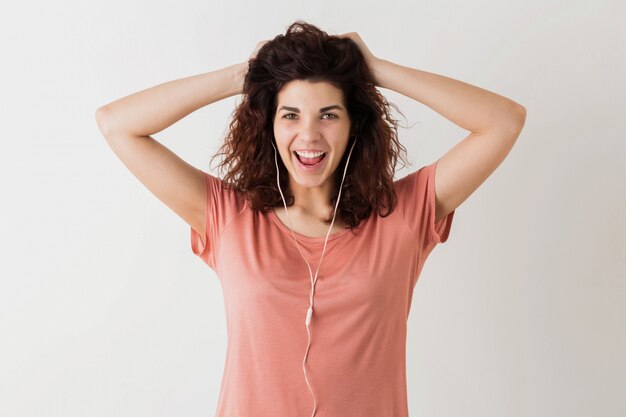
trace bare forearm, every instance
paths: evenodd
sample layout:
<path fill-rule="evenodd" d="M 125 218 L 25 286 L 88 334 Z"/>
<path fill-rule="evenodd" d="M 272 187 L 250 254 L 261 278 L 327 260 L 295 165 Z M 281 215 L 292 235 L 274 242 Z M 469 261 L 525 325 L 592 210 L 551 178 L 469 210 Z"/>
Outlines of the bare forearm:
<path fill-rule="evenodd" d="M 524 110 L 522 106 L 510 99 L 473 85 L 437 74 L 399 65 L 379 58 L 373 68 L 373 74 L 380 86 L 397 92 L 418 101 L 431 108 L 460 127 L 472 132 L 482 132 L 495 127 L 506 127 L 517 124 L 523 117 Z"/>
<path fill-rule="evenodd" d="M 98 109 L 96 115 L 100 127 L 105 135 L 110 135 L 120 132 L 128 133 L 139 136 L 146 136 L 158 133 L 194 111 L 209 104 L 240 93 L 243 85 L 243 78 L 248 62 L 233 65 L 209 72 L 163 83 L 116 100 Z"/>

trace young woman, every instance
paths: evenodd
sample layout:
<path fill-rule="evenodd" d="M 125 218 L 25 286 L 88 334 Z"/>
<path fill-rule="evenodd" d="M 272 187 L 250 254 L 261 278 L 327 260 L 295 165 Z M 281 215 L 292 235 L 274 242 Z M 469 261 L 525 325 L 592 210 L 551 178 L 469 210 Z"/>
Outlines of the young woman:
<path fill-rule="evenodd" d="M 190 225 L 192 251 L 216 272 L 222 286 L 227 314 L 228 350 L 216 416 L 294 417 L 308 412 L 322 416 L 408 417 L 405 362 L 406 328 L 414 286 L 432 248 L 447 240 L 455 211 L 496 169 L 512 149 L 525 121 L 525 108 L 508 98 L 450 78 L 398 65 L 373 55 L 356 32 L 332 37 L 311 24 L 296 20 L 283 35 L 258 43 L 248 61 L 222 69 L 161 84 L 113 102 L 97 110 L 97 122 L 111 148 L 127 167 L 152 192 Z M 398 142 L 396 121 L 389 116 L 389 105 L 375 86 L 387 88 L 417 100 L 471 133 L 441 158 L 394 182 L 395 165 L 405 148 Z M 241 92 L 243 100 L 236 110 L 221 151 L 226 174 L 223 179 L 193 167 L 151 137 L 201 107 Z"/>

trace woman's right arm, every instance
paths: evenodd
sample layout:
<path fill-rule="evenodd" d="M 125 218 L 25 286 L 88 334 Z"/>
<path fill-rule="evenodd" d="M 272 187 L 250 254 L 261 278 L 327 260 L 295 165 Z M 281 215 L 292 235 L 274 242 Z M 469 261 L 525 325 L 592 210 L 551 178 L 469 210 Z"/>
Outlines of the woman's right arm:
<path fill-rule="evenodd" d="M 209 104 L 240 93 L 243 86 L 243 79 L 249 63 L 244 62 L 213 71 L 163 83 L 116 100 L 97 109 L 96 118 L 99 127 L 106 138 L 120 134 L 136 136 L 147 136 L 158 133 L 194 111 Z"/>
<path fill-rule="evenodd" d="M 247 61 L 214 71 L 163 83 L 121 98 L 97 109 L 96 120 L 99 128 L 110 147 L 127 168 L 158 198 L 175 212 L 201 236 L 206 245 L 206 191 L 204 173 L 186 162 L 166 147 L 150 136 L 163 130 L 199 108 L 241 92 L 248 65 Z"/>

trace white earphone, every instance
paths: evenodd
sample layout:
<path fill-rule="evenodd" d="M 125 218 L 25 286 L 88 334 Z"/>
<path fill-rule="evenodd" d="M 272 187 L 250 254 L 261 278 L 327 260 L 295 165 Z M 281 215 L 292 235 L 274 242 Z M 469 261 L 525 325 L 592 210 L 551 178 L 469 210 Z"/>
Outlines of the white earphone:
<path fill-rule="evenodd" d="M 326 248 L 327 241 L 333 226 L 337 209 L 339 202 L 342 188 L 351 154 L 356 143 L 356 137 L 355 137 L 345 166 L 336 204 L 335 207 L 332 221 L 325 239 L 323 251 L 314 278 L 309 264 L 303 254 L 293 231 L 293 228 L 289 216 L 285 199 L 280 187 L 279 170 L 277 160 L 277 150 L 272 141 L 272 145 L 274 148 L 275 159 L 277 174 L 277 185 L 283 201 L 293 238 L 300 253 L 307 265 L 309 270 L 311 281 L 310 305 L 306 316 L 305 323 L 307 327 L 308 339 L 307 347 L 302 365 L 306 382 L 313 396 L 314 402 L 314 407 L 312 417 L 315 415 L 316 409 L 316 400 L 306 375 L 305 363 L 307 358 L 310 345 L 311 336 L 309 328 L 313 312 L 314 296 L 315 284 L 317 280 L 317 276 Z"/>

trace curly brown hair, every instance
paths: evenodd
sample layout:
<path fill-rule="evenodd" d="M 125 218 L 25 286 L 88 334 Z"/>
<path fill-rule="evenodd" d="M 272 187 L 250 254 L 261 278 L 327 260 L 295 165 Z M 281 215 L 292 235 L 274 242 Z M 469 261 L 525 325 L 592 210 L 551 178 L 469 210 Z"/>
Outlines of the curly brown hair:
<path fill-rule="evenodd" d="M 357 140 L 346 175 L 336 216 L 351 229 L 355 228 L 374 211 L 383 218 L 392 213 L 397 203 L 397 198 L 393 188 L 393 179 L 398 158 L 406 165 L 406 149 L 399 141 L 397 135 L 397 121 L 390 117 L 388 101 L 376 88 L 374 79 L 358 46 L 350 39 L 330 35 L 311 24 L 298 19 L 288 27 L 285 35 L 279 35 L 262 46 L 255 57 L 250 60 L 242 91 L 243 100 L 234 111 L 227 135 L 223 144 L 211 160 L 220 155 L 226 155 L 218 167 L 228 169 L 222 180 L 226 186 L 243 193 L 252 210 L 266 212 L 283 203 L 276 181 L 276 168 L 272 144 L 276 144 L 273 131 L 273 122 L 276 112 L 278 92 L 291 80 L 325 81 L 342 90 L 348 114 L 352 123 L 348 149 Z M 294 205 L 294 197 L 288 190 L 289 172 L 279 157 L 280 186 L 284 193 L 287 206 Z M 339 190 L 348 152 L 345 152 L 334 176 L 335 189 Z M 333 213 L 332 209 L 328 217 L 321 220 L 326 224 L 331 224 Z M 338 193 L 331 197 L 331 204 L 335 206 Z"/>

